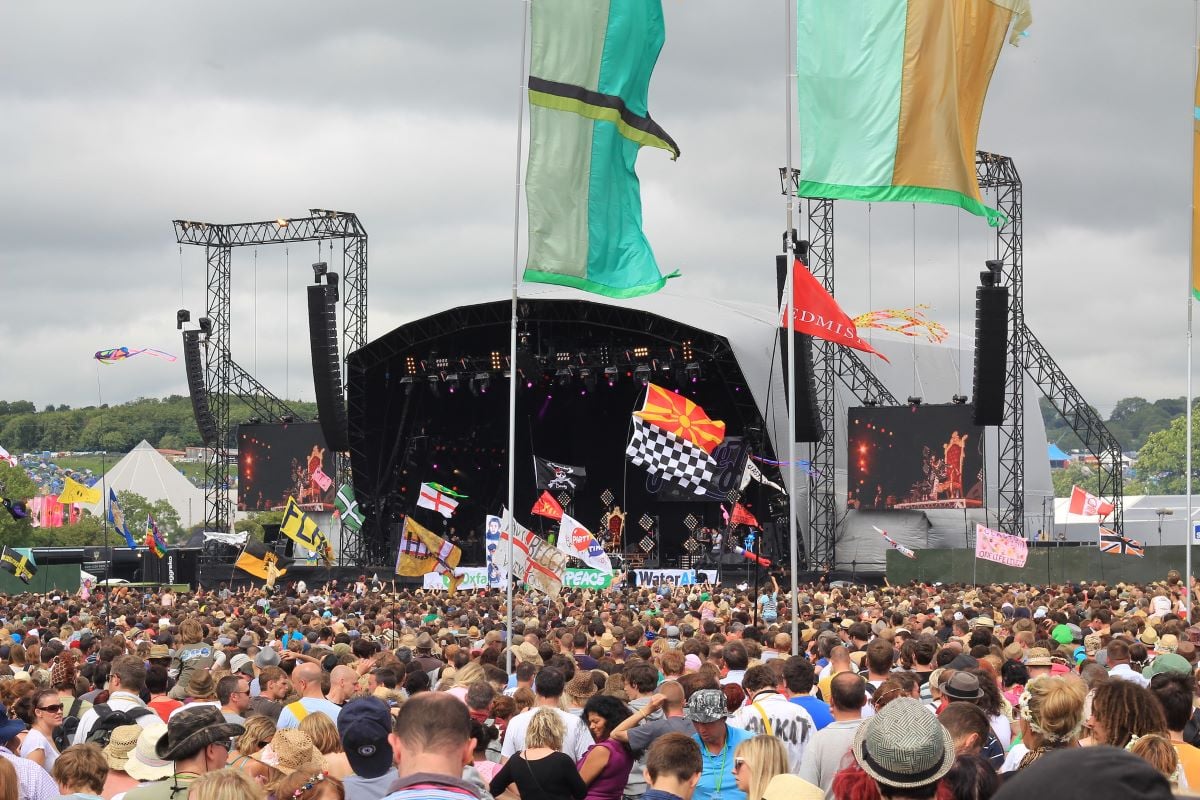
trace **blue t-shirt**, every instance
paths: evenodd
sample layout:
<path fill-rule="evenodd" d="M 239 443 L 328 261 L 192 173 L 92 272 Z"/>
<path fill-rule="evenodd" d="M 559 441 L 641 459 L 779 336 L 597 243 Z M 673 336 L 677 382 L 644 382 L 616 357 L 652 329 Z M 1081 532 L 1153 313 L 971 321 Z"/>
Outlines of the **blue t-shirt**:
<path fill-rule="evenodd" d="M 834 721 L 829 705 L 816 697 L 806 695 L 789 698 L 791 702 L 801 706 L 808 711 L 814 722 L 816 730 L 820 730 Z"/>
<path fill-rule="evenodd" d="M 305 697 L 295 702 L 299 702 L 309 714 L 319 712 L 326 714 L 332 721 L 336 723 L 340 710 L 339 706 L 323 698 L 315 698 Z M 281 713 L 276 726 L 279 730 L 291 728 L 298 728 L 300 721 L 292 711 L 289 703 Z"/>
<path fill-rule="evenodd" d="M 693 795 L 693 800 L 747 800 L 747 795 L 737 787 L 734 772 L 734 751 L 741 742 L 753 738 L 755 734 L 749 731 L 727 725 L 727 742 L 723 752 L 715 755 L 711 753 L 697 734 L 691 737 L 700 744 L 703 766 L 701 777 Z"/>

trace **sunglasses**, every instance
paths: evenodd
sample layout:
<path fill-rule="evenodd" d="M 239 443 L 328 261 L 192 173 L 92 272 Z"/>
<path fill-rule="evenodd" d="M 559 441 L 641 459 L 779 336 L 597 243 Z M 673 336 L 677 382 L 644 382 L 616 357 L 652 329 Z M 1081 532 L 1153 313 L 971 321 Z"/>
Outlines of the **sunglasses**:
<path fill-rule="evenodd" d="M 734 762 L 734 769 L 735 771 L 739 769 L 746 764 L 745 758 L 735 757 Z"/>
<path fill-rule="evenodd" d="M 214 741 L 212 744 L 222 747 L 228 751 L 234 750 L 235 744 L 233 740 L 229 739 Z"/>
<path fill-rule="evenodd" d="M 55 705 L 43 706 L 37 707 L 37 710 L 41 710 L 50 713 L 59 713 L 63 711 L 64 706 L 60 703 Z"/>

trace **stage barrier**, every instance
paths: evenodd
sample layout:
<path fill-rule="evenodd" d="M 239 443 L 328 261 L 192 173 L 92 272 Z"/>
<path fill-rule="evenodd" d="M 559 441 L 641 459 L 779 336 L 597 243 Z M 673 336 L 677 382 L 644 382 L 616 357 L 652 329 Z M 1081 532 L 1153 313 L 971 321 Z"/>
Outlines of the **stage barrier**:
<path fill-rule="evenodd" d="M 25 584 L 7 571 L 0 570 L 0 594 L 15 595 L 33 592 L 40 593 L 55 591 L 74 593 L 80 589 L 80 568 L 78 564 L 60 565 L 39 565 L 37 573 L 33 577 L 30 584 Z"/>
<path fill-rule="evenodd" d="M 1031 547 L 1025 568 L 1015 568 L 984 560 L 975 561 L 973 549 L 938 549 L 918 550 L 916 559 L 908 559 L 893 549 L 887 552 L 886 573 L 889 583 L 896 585 L 912 581 L 954 583 L 1021 583 L 1040 584 L 1085 581 L 1103 581 L 1110 584 L 1123 581 L 1142 583 L 1164 579 L 1169 570 L 1176 569 L 1182 574 L 1185 564 L 1185 546 L 1167 546 L 1147 547 L 1144 558 L 1103 554 L 1096 546 L 1084 547 Z M 1194 555 L 1200 555 L 1199 547 Z"/>

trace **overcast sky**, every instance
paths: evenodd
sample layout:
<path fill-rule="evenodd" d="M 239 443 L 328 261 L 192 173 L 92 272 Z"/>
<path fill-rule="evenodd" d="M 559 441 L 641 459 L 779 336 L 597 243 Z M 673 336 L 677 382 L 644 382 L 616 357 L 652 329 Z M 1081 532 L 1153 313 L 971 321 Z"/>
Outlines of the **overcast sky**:
<path fill-rule="evenodd" d="M 443 308 L 507 295 L 511 264 L 521 3 L 516 1 L 293 3 L 6 3 L 0 11 L 0 265 L 5 312 L 0 317 L 0 399 L 85 405 L 97 402 L 94 350 L 122 345 L 155 347 L 181 355 L 174 310 L 204 308 L 204 251 L 175 245 L 171 219 L 235 222 L 303 215 L 310 206 L 355 211 L 370 233 L 369 337 Z M 980 133 L 980 148 L 1013 156 L 1024 182 L 1026 320 L 1090 402 L 1107 414 L 1118 397 L 1184 395 L 1194 42 L 1194 1 L 1034 0 L 1034 24 L 1019 48 L 1005 47 L 994 77 Z M 671 292 L 767 303 L 774 300 L 773 257 L 785 219 L 777 174 L 785 149 L 783 4 L 774 0 L 664 0 L 668 36 L 651 89 L 651 113 L 682 147 L 678 163 L 649 148 L 640 157 L 646 229 L 664 271 L 682 269 Z M 836 212 L 838 298 L 849 313 L 928 302 L 937 320 L 971 334 L 975 277 L 995 242 L 980 218 L 938 207 L 876 204 L 868 206 L 841 201 Z M 312 400 L 304 292 L 318 248 L 309 244 L 234 251 L 234 357 L 277 393 Z M 183 367 L 144 356 L 101 372 L 105 402 L 187 392 Z"/>

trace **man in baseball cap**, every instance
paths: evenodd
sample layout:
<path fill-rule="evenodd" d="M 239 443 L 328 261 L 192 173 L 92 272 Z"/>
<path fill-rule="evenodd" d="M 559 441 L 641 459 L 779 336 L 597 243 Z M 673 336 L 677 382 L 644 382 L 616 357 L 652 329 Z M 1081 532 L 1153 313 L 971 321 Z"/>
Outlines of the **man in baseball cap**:
<path fill-rule="evenodd" d="M 746 800 L 746 794 L 736 787 L 734 751 L 738 744 L 753 737 L 753 733 L 729 726 L 726 721 L 729 714 L 724 693 L 718 689 L 702 689 L 695 692 L 687 701 L 684 715 L 695 727 L 696 733 L 692 738 L 700 744 L 703 760 L 703 768 L 700 781 L 695 790 L 692 800 Z"/>
<path fill-rule="evenodd" d="M 346 756 L 355 774 L 345 779 L 344 787 L 347 800 L 377 800 L 387 795 L 390 787 L 398 778 L 392 732 L 393 719 L 387 704 L 377 697 L 364 697 L 349 701 L 343 708 L 337 720 L 337 727 Z"/>

